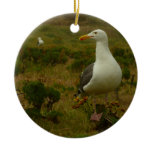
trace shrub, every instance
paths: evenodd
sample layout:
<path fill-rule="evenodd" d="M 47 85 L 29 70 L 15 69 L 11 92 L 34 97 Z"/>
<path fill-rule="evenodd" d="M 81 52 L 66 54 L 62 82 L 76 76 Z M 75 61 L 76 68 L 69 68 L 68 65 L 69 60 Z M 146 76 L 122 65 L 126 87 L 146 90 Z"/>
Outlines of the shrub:
<path fill-rule="evenodd" d="M 59 122 L 58 118 L 64 114 L 61 113 L 56 111 L 53 111 L 49 112 L 46 116 L 46 117 L 55 123 L 58 123 Z"/>
<path fill-rule="evenodd" d="M 37 63 L 41 57 L 42 55 L 43 50 L 41 49 L 35 48 L 31 48 L 30 51 L 31 58 L 32 58 L 34 63 Z"/>
<path fill-rule="evenodd" d="M 38 48 L 28 48 L 24 50 L 23 49 L 20 55 L 20 59 L 23 60 L 28 60 L 32 61 L 36 63 L 38 62 L 43 53 L 43 50 Z"/>
<path fill-rule="evenodd" d="M 27 68 L 28 73 L 30 71 L 34 72 L 32 71 L 40 72 L 42 69 L 43 68 L 41 64 L 35 64 L 37 65 L 33 64 L 29 65 L 27 63 L 28 69 Z"/>
<path fill-rule="evenodd" d="M 88 57 L 90 57 L 90 55 L 93 56 L 95 56 L 95 49 L 93 49 L 87 48 L 85 52 L 85 55 Z"/>
<path fill-rule="evenodd" d="M 34 108 L 30 108 L 26 110 L 27 114 L 33 119 L 38 119 L 43 118 L 48 119 L 56 123 L 58 122 L 58 117 L 61 116 L 62 116 L 62 114 L 56 111 L 52 111 L 52 107 L 55 102 L 59 101 L 60 97 L 60 92 L 59 92 L 53 88 L 49 87 L 44 87 L 44 83 L 43 85 L 42 83 L 37 81 L 32 81 L 34 82 L 25 82 L 24 86 L 23 87 L 23 92 L 25 97 L 28 101 L 34 105 Z"/>
<path fill-rule="evenodd" d="M 87 49 L 86 47 L 85 51 L 71 51 L 71 56 L 69 56 L 75 59 L 79 59 L 84 58 L 87 59 L 85 58 L 89 59 L 90 57 L 95 58 L 95 51 L 92 49 Z"/>
<path fill-rule="evenodd" d="M 114 50 L 113 54 L 115 57 L 117 56 L 121 57 L 124 56 L 125 52 L 125 50 L 121 48 L 114 48 L 113 52 Z"/>
<path fill-rule="evenodd" d="M 85 48 L 85 51 L 75 51 L 71 52 L 71 56 L 70 57 L 74 58 L 74 60 L 72 64 L 67 68 L 74 71 L 81 71 L 86 67 L 91 64 L 95 62 L 95 51 L 92 49 Z"/>
<path fill-rule="evenodd" d="M 134 56 L 132 52 L 130 52 L 125 55 L 127 58 L 131 58 L 134 59 Z"/>
<path fill-rule="evenodd" d="M 24 73 L 25 70 L 24 65 L 24 63 L 20 60 L 18 58 L 16 63 L 15 70 L 15 76 L 17 76 L 19 74 Z"/>
<path fill-rule="evenodd" d="M 43 106 L 47 108 L 46 109 L 45 111 L 50 112 L 48 111 L 52 111 L 53 105 L 54 103 L 60 100 L 60 92 L 55 89 L 51 87 L 47 87 L 45 88 L 46 94 L 46 99 L 43 105 L 42 106 L 43 109 Z M 44 110 L 42 109 L 41 109 L 42 111 Z"/>
<path fill-rule="evenodd" d="M 81 51 L 76 51 L 71 53 L 71 57 L 75 59 L 79 59 L 83 57 L 81 56 L 85 56 L 83 54 L 85 53 Z"/>
<path fill-rule="evenodd" d="M 23 61 L 29 59 L 30 59 L 30 51 L 29 50 L 25 48 L 26 49 L 21 50 L 19 54 L 19 58 Z"/>
<path fill-rule="evenodd" d="M 126 67 L 127 66 L 129 66 L 130 61 L 126 58 L 117 56 L 116 58 L 115 56 L 115 58 L 118 62 Z"/>
<path fill-rule="evenodd" d="M 78 60 L 73 60 L 75 61 L 71 64 L 70 69 L 76 71 L 81 71 L 85 66 L 85 60 L 83 59 L 76 59 Z"/>
<path fill-rule="evenodd" d="M 55 65 L 59 63 L 66 63 L 68 59 L 66 55 L 65 56 L 64 48 L 63 48 L 55 47 L 57 48 L 53 48 L 50 50 L 46 50 L 46 52 L 42 57 L 42 63 L 46 65 L 51 64 L 51 65 Z"/>
<path fill-rule="evenodd" d="M 32 119 L 41 118 L 43 116 L 39 113 L 41 112 L 36 108 L 30 108 L 25 110 L 26 112 Z"/>
<path fill-rule="evenodd" d="M 57 62 L 58 64 L 59 58 L 60 53 L 59 52 L 49 51 L 51 50 L 46 50 L 46 52 L 41 58 L 43 59 L 41 59 L 43 64 L 47 65 L 50 64 L 55 65 Z"/>
<path fill-rule="evenodd" d="M 56 83 L 54 83 L 53 86 L 54 87 L 58 89 L 62 90 L 63 93 L 66 89 L 64 85 Z"/>
<path fill-rule="evenodd" d="M 69 56 L 69 58 L 71 54 L 71 50 L 67 48 L 63 48 L 65 55 Z"/>
<path fill-rule="evenodd" d="M 58 63 L 66 63 L 68 59 L 68 57 L 66 57 L 70 54 L 70 50 L 64 47 L 55 47 L 57 48 L 53 48 L 52 52 L 58 52 L 60 54 L 59 57 Z"/>
<path fill-rule="evenodd" d="M 55 89 L 51 87 L 47 87 L 49 88 L 46 88 L 46 94 L 48 98 L 49 96 L 49 100 L 50 99 L 52 103 L 54 103 L 60 100 L 60 92 Z"/>
<path fill-rule="evenodd" d="M 60 118 L 63 114 L 59 112 L 55 111 L 48 112 L 45 116 L 41 115 L 40 110 L 39 110 L 36 108 L 30 108 L 25 110 L 28 115 L 34 120 L 38 119 L 43 118 L 50 120 L 55 123 L 58 123 L 59 122 L 58 118 L 59 120 L 59 116 Z"/>
<path fill-rule="evenodd" d="M 46 50 L 45 56 L 44 54 L 41 58 L 41 60 L 42 64 L 47 65 L 51 62 L 51 54 L 49 50 Z"/>
<path fill-rule="evenodd" d="M 126 53 L 125 58 L 128 59 L 130 65 L 131 64 L 135 64 L 135 60 L 134 56 L 132 52 L 131 52 L 127 54 Z"/>
<path fill-rule="evenodd" d="M 29 62 L 33 62 L 31 63 L 37 64 L 39 63 L 43 65 L 47 65 L 52 64 L 50 65 L 55 65 L 59 63 L 62 63 L 63 64 L 67 62 L 68 61 L 68 57 L 66 57 L 70 54 L 70 50 L 64 47 L 56 47 L 46 50 L 38 48 L 34 47 L 36 48 L 24 48 L 24 49 L 20 51 L 19 58 L 20 60 L 24 62 L 25 65 L 26 63 L 27 65 L 27 61 Z M 26 62 L 25 62 L 23 61 L 26 61 Z"/>
<path fill-rule="evenodd" d="M 53 41 L 53 43 L 57 44 L 61 44 L 63 41 L 61 40 L 64 40 L 60 37 L 56 37 Z"/>
<path fill-rule="evenodd" d="M 59 58 L 60 54 L 61 53 L 52 51 L 50 55 L 50 63 L 53 65 L 57 64 L 59 62 Z"/>
<path fill-rule="evenodd" d="M 27 100 L 35 106 L 35 108 L 38 108 L 40 110 L 41 107 L 44 102 L 45 97 L 46 98 L 48 99 L 47 106 L 51 111 L 52 109 L 52 107 L 54 103 L 60 100 L 60 92 L 55 89 L 51 87 L 45 87 L 44 84 L 38 81 L 34 81 L 30 82 L 25 82 L 25 83 L 22 90 L 23 90 L 24 95 Z"/>
<path fill-rule="evenodd" d="M 63 48 L 61 47 L 60 47 L 56 46 L 58 47 L 53 47 L 51 50 L 51 52 L 56 52 L 60 53 L 61 52 Z"/>
<path fill-rule="evenodd" d="M 46 97 L 46 93 L 45 89 L 44 84 L 38 81 L 34 81 L 30 82 L 25 82 L 25 83 L 22 90 L 23 90 L 23 91 L 25 98 L 30 102 L 28 103 L 32 103 L 35 107 L 40 109 L 43 102 L 44 102 L 44 98 Z"/>
<path fill-rule="evenodd" d="M 93 58 L 88 59 L 90 58 L 81 58 L 79 59 L 75 59 L 71 65 L 70 65 L 69 69 L 73 70 L 74 71 L 81 71 L 86 67 L 94 62 L 96 60 Z"/>
<path fill-rule="evenodd" d="M 122 72 L 123 74 L 123 78 L 127 80 L 131 79 L 130 78 L 130 72 L 128 68 L 126 67 L 125 67 Z"/>
<path fill-rule="evenodd" d="M 61 57 L 60 62 L 60 63 L 64 63 L 63 64 L 67 62 L 68 61 L 68 57 L 64 55 L 64 56 Z"/>
<path fill-rule="evenodd" d="M 132 65 L 130 64 L 135 64 L 135 61 L 134 56 L 130 49 L 125 49 L 125 50 L 121 48 L 113 48 L 112 51 L 114 56 L 118 62 L 126 67 L 127 66 Z"/>

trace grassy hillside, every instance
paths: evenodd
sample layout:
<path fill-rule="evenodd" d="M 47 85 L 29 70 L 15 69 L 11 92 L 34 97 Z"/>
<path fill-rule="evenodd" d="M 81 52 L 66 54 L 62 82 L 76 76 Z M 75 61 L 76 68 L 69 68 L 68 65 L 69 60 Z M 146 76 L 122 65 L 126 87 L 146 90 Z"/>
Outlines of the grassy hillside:
<path fill-rule="evenodd" d="M 74 34 L 69 30 L 71 24 L 74 22 L 75 16 L 74 14 L 68 14 L 66 15 L 59 16 L 45 22 L 38 27 L 31 33 L 22 46 L 17 59 L 15 71 L 15 80 L 16 88 L 20 102 L 27 113 L 38 125 L 50 132 L 65 137 L 85 137 L 96 134 L 105 130 L 118 121 L 120 117 L 124 114 L 131 102 L 135 93 L 137 77 L 137 69 L 134 57 L 128 44 L 120 33 L 110 25 L 103 21 L 93 17 L 81 14 L 79 22 L 80 30 L 78 33 Z M 71 108 L 78 104 L 73 100 L 79 84 L 79 77 L 84 68 L 95 60 L 95 40 L 89 40 L 80 42 L 79 37 L 96 29 L 102 29 L 107 33 L 109 40 L 109 46 L 111 51 L 123 70 L 123 79 L 119 91 L 119 95 L 120 101 L 117 101 L 114 91 L 108 94 L 108 102 L 105 102 L 104 98 L 105 94 L 94 97 L 90 97 L 87 102 L 83 104 L 77 109 Z M 92 102 L 92 98 L 96 98 L 98 111 L 103 113 L 101 121 L 99 122 L 90 121 L 90 115 L 93 111 Z M 44 40 L 45 44 L 37 48 L 37 37 L 40 37 Z"/>

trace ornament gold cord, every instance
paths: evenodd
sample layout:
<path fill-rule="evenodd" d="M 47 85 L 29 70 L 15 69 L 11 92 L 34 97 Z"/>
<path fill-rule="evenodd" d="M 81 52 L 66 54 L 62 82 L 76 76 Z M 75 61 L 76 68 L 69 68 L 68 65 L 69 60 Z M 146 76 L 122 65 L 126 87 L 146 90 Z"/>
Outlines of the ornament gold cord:
<path fill-rule="evenodd" d="M 75 21 L 75 25 L 78 25 L 79 14 L 80 6 L 80 0 L 78 0 L 78 7 L 75 6 L 77 6 L 76 1 L 77 0 L 74 0 L 74 13 L 76 13 Z"/>

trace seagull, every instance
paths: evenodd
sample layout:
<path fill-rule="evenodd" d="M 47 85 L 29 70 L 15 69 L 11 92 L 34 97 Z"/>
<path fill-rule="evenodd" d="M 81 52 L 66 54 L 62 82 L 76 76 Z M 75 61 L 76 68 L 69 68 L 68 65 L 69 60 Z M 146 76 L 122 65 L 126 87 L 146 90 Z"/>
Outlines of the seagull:
<path fill-rule="evenodd" d="M 96 58 L 95 62 L 89 65 L 86 68 L 82 73 L 80 79 L 80 84 L 77 95 L 80 95 L 84 93 L 88 95 L 97 95 L 110 92 L 116 90 L 120 84 L 122 79 L 122 71 L 119 65 L 115 59 L 110 51 L 108 44 L 108 38 L 106 32 L 103 31 L 103 30 L 97 29 L 99 30 L 95 30 L 88 34 L 80 37 L 81 42 L 83 40 L 92 39 L 96 41 Z M 96 113 L 96 107 L 93 115 L 91 116 L 92 120 L 94 120 L 99 121 L 100 115 Z"/>
<path fill-rule="evenodd" d="M 37 45 L 39 48 L 39 46 L 44 44 L 44 42 L 41 37 L 38 37 Z"/>

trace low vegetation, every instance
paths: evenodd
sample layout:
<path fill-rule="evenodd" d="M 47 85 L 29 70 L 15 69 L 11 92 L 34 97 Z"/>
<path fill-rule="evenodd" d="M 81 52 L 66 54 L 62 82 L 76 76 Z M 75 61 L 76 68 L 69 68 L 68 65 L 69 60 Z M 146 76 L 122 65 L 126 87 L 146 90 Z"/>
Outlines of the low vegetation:
<path fill-rule="evenodd" d="M 123 115 L 129 106 L 133 98 L 135 92 L 137 81 L 137 71 L 134 56 L 129 46 L 119 32 L 118 32 L 108 24 L 103 21 L 90 17 L 89 18 L 84 15 L 80 15 L 81 28 L 80 32 L 76 34 L 71 33 L 69 30 L 69 26 L 74 19 L 74 15 L 66 15 L 66 19 L 62 17 L 57 18 L 55 22 L 52 20 L 46 22 L 37 28 L 27 39 L 21 49 L 17 59 L 15 70 L 15 79 L 16 89 L 18 93 L 18 96 L 23 107 L 29 116 L 40 126 L 50 132 L 60 136 L 77 138 L 91 136 L 89 135 L 94 135 L 105 130 L 117 122 Z M 109 93 L 107 103 L 105 100 L 104 94 L 94 97 L 90 97 L 82 103 L 82 100 L 80 103 L 74 101 L 74 95 L 77 91 L 77 87 L 79 86 L 79 80 L 81 73 L 86 66 L 95 61 L 95 42 L 90 40 L 80 42 L 78 38 L 82 35 L 88 33 L 96 28 L 101 28 L 107 32 L 109 39 L 109 48 L 121 67 L 123 72 L 123 78 L 117 95 L 119 95 L 119 102 L 114 92 Z M 94 113 L 93 98 L 96 100 L 96 108 L 98 114 L 102 114 L 101 120 L 97 122 L 90 120 L 91 115 Z M 41 46 L 37 48 L 37 37 L 41 36 L 45 43 Z"/>
<path fill-rule="evenodd" d="M 57 122 L 57 117 L 62 115 L 60 113 L 56 111 L 52 111 L 53 104 L 59 101 L 60 99 L 60 92 L 55 89 L 51 87 L 45 87 L 44 84 L 38 81 L 32 81 L 30 82 L 25 82 L 22 90 L 25 98 L 26 99 L 28 100 L 29 104 L 32 104 L 32 108 L 26 110 L 26 111 L 32 118 L 45 117 L 53 121 L 53 122 Z"/>

